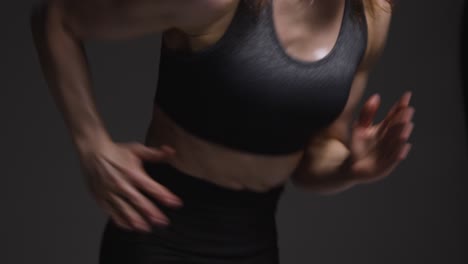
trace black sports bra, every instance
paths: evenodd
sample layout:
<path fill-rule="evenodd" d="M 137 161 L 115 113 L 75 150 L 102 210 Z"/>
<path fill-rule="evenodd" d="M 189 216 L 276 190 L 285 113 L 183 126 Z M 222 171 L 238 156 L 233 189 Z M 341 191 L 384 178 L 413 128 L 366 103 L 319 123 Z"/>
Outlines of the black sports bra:
<path fill-rule="evenodd" d="M 290 57 L 282 47 L 276 34 L 273 22 L 271 2 L 257 14 L 244 0 L 240 0 L 233 18 L 224 35 L 213 45 L 205 49 L 191 53 L 181 53 L 162 45 L 160 60 L 158 87 L 153 101 L 180 126 L 195 136 L 230 148 L 253 153 L 275 155 L 292 153 L 303 149 L 311 136 L 335 120 L 345 107 L 355 73 L 367 46 L 367 27 L 365 19 L 360 19 L 353 14 L 350 0 L 346 0 L 343 20 L 337 41 L 331 52 L 322 59 L 312 62 L 303 61 Z"/>

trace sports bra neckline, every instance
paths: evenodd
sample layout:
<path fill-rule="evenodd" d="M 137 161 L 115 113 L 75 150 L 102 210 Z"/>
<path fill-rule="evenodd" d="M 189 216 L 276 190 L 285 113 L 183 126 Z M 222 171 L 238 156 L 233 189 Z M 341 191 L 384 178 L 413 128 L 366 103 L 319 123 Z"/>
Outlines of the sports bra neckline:
<path fill-rule="evenodd" d="M 320 59 L 314 60 L 305 60 L 297 58 L 287 53 L 280 40 L 277 32 L 275 24 L 273 10 L 274 12 L 274 0 L 270 0 L 266 10 L 269 26 L 270 36 L 272 37 L 273 41 L 279 52 L 285 59 L 294 64 L 300 66 L 311 66 L 320 65 L 326 62 L 332 58 L 336 52 L 342 42 L 342 38 L 346 24 L 348 20 L 347 14 L 349 7 L 349 1 L 345 0 L 345 4 L 340 24 L 338 35 L 331 49 L 325 56 Z"/>
<path fill-rule="evenodd" d="M 273 4 L 274 0 L 269 0 L 267 6 L 262 10 L 260 15 L 265 15 L 270 39 L 274 42 L 274 46 L 279 52 L 284 59 L 296 66 L 309 66 L 309 67 L 322 65 L 332 58 L 341 44 L 348 18 L 349 0 L 345 0 L 345 5 L 338 35 L 332 48 L 323 58 L 311 61 L 298 59 L 288 54 L 279 40 L 274 22 L 273 11 Z M 223 46 L 226 41 L 230 38 L 239 21 L 243 9 L 247 9 L 250 7 L 243 1 L 247 0 L 238 0 L 235 12 L 231 20 L 222 35 L 217 41 L 210 45 L 201 49 L 194 51 L 190 51 L 182 53 L 178 51 L 165 46 L 163 40 L 161 46 L 164 52 L 180 59 L 193 59 L 200 58 L 210 53 L 214 52 L 218 49 Z"/>

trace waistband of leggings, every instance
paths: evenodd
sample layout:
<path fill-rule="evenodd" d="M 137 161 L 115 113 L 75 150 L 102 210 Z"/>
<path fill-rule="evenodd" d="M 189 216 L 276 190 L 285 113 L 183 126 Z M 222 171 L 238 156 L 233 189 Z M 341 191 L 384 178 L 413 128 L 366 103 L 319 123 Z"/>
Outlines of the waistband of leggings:
<path fill-rule="evenodd" d="M 172 192 L 183 199 L 190 199 L 190 201 L 222 206 L 241 207 L 244 209 L 251 208 L 257 210 L 269 210 L 276 209 L 276 205 L 285 188 L 284 183 L 269 190 L 264 192 L 258 192 L 246 189 L 238 190 L 228 188 L 208 181 L 188 174 L 165 162 L 153 163 L 155 162 L 144 162 L 143 166 L 150 177 L 167 188 Z"/>

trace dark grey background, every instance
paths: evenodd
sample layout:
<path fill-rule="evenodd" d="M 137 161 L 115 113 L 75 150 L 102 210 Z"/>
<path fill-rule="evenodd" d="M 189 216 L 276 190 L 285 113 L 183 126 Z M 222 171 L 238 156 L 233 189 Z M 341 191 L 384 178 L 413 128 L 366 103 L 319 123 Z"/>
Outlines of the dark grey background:
<path fill-rule="evenodd" d="M 413 148 L 409 156 L 390 177 L 381 182 L 357 187 L 334 196 L 322 196 L 300 191 L 289 185 L 280 203 L 278 221 L 281 262 L 287 264 L 389 263 L 396 264 L 424 263 L 467 264 L 466 243 L 462 214 L 467 212 L 467 204 L 462 201 L 467 175 L 466 131 L 461 97 L 460 72 L 458 68 L 460 24 L 462 1 L 413 0 L 400 2 L 396 10 L 386 50 L 370 81 L 365 98 L 378 91 L 382 96 L 383 102 L 379 118 L 383 117 L 391 104 L 408 88 L 414 92 L 412 104 L 417 108 L 414 119 L 415 127 L 412 138 Z M 28 26 L 29 9 L 34 1 L 8 1 L 0 7 L 2 35 L 0 56 L 1 118 L 2 122 L 0 142 L 2 158 L 0 237 L 0 263 L 10 264 L 45 263 L 89 264 L 97 262 L 98 247 L 105 217 L 86 190 L 68 133 L 46 87 L 39 68 Z M 113 137 L 119 141 L 142 140 L 150 118 L 157 77 L 159 36 L 150 36 L 130 41 L 89 43 L 88 49 L 95 80 L 95 89 L 99 108 Z"/>

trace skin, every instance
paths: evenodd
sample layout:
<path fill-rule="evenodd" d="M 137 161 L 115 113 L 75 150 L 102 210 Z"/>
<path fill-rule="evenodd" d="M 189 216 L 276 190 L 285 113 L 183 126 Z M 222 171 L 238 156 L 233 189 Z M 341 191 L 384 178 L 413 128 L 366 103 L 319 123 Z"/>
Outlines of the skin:
<path fill-rule="evenodd" d="M 234 14 L 238 0 L 148 0 L 126 1 L 96 0 L 50 0 L 44 9 L 35 9 L 31 17 L 32 31 L 44 74 L 48 82 L 50 91 L 63 116 L 80 159 L 80 163 L 90 191 L 100 207 L 122 228 L 146 232 L 151 230 L 151 224 L 166 226 L 170 221 L 143 193 L 147 193 L 168 206 L 179 208 L 184 205 L 179 197 L 147 175 L 142 166 L 142 161 L 165 162 L 193 176 L 233 189 L 247 189 L 264 192 L 290 179 L 297 187 L 323 194 L 337 193 L 357 184 L 371 182 L 385 178 L 408 153 L 410 145 L 406 142 L 412 130 L 412 116 L 415 109 L 409 105 L 410 93 L 405 93 L 382 122 L 375 125 L 371 122 L 379 105 L 379 97 L 374 94 L 360 111 L 360 117 L 354 121 L 352 115 L 362 97 L 370 71 L 382 51 L 387 35 L 391 13 L 378 8 L 374 15 L 367 14 L 369 35 L 367 50 L 355 77 L 344 111 L 334 123 L 311 137 L 306 149 L 283 156 L 260 155 L 232 150 L 209 142 L 190 134 L 175 123 L 155 103 L 153 116 L 144 144 L 136 142 L 115 142 L 109 134 L 96 108 L 84 46 L 86 40 L 95 39 L 118 40 L 138 37 L 146 34 L 163 33 L 163 40 L 170 48 L 197 51 L 210 46 L 222 36 Z M 304 60 L 318 60 L 326 56 L 336 42 L 344 6 L 344 0 L 316 0 L 312 6 L 301 0 L 275 0 L 274 16 L 275 28 L 284 48 L 290 56 Z M 384 0 L 377 0 L 379 5 L 388 5 Z"/>

